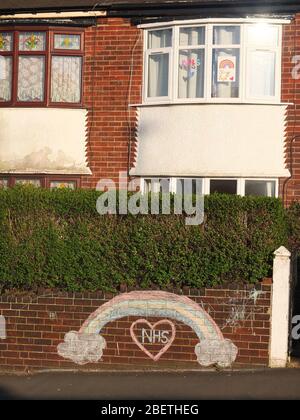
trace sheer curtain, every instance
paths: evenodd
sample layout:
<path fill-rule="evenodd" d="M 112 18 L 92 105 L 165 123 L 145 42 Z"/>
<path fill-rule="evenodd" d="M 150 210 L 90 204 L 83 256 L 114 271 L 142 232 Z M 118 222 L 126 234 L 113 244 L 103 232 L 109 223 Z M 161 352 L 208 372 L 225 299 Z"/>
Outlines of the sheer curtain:
<path fill-rule="evenodd" d="M 148 32 L 148 49 L 149 53 L 148 60 L 148 97 L 167 97 L 169 93 L 169 75 L 170 55 L 167 49 L 172 46 L 172 29 L 167 29 L 163 30 L 156 30 Z"/>
<path fill-rule="evenodd" d="M 150 31 L 149 33 L 148 44 L 148 48 L 151 49 L 166 48 L 171 46 L 172 44 L 172 29 L 167 29 L 165 30 L 158 30 Z"/>
<path fill-rule="evenodd" d="M 204 82 L 205 60 L 205 52 L 204 48 L 197 48 L 193 49 L 181 48 L 184 46 L 194 46 L 203 45 L 205 42 L 205 28 L 201 27 L 189 27 L 180 29 L 180 37 L 179 41 L 180 45 L 179 54 L 178 95 L 179 98 L 199 98 L 204 96 Z"/>
<path fill-rule="evenodd" d="M 148 97 L 164 97 L 168 96 L 169 82 L 168 84 L 169 76 L 169 54 L 154 54 L 149 55 L 148 74 Z"/>
<path fill-rule="evenodd" d="M 12 59 L 13 58 L 9 57 L 0 56 L 0 101 L 10 101 L 11 97 L 12 67 Z"/>
<path fill-rule="evenodd" d="M 71 103 L 79 103 L 81 98 L 81 73 L 82 61 L 81 57 L 65 56 L 53 56 L 52 59 L 51 89 L 51 98 L 52 102 L 62 103 L 66 102 Z"/>
<path fill-rule="evenodd" d="M 42 102 L 44 99 L 44 94 L 45 62 L 45 58 L 41 56 L 29 56 L 20 56 L 19 59 L 18 86 L 18 100 L 26 102 Z"/>
<path fill-rule="evenodd" d="M 185 50 L 181 49 L 179 53 L 179 75 L 178 84 L 179 98 L 200 98 L 204 96 L 204 72 L 205 66 L 204 51 L 203 49 L 195 50 Z"/>
<path fill-rule="evenodd" d="M 266 193 L 267 197 L 274 197 L 275 195 L 275 182 L 273 181 L 268 181 L 266 184 Z"/>
<path fill-rule="evenodd" d="M 262 50 L 255 50 L 253 51 L 249 51 L 248 56 L 248 79 L 249 93 L 250 97 L 266 97 L 275 96 L 275 77 L 276 57 L 276 53 L 272 51 Z"/>
<path fill-rule="evenodd" d="M 214 27 L 214 34 L 213 38 L 215 46 L 216 45 L 236 45 L 240 43 L 240 28 L 236 26 L 219 26 Z"/>

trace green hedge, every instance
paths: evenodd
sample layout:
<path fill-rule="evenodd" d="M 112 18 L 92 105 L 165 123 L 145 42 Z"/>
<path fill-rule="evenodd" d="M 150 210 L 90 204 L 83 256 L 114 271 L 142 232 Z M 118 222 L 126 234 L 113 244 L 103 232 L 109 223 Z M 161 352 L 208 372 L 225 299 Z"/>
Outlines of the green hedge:
<path fill-rule="evenodd" d="M 228 283 L 254 283 L 266 276 L 271 276 L 273 252 L 279 246 L 287 243 L 287 230 L 284 211 L 281 202 L 276 199 L 213 195 L 205 199 L 205 223 L 200 226 L 186 226 L 184 216 L 100 216 L 96 211 L 96 203 L 99 193 L 89 190 L 56 190 L 52 191 L 25 187 L 0 191 L 0 286 L 2 290 L 15 288 L 20 289 L 55 288 L 71 291 L 106 289 L 113 290 L 121 284 L 142 288 L 157 287 L 163 288 L 188 286 L 193 287 L 213 286 Z"/>

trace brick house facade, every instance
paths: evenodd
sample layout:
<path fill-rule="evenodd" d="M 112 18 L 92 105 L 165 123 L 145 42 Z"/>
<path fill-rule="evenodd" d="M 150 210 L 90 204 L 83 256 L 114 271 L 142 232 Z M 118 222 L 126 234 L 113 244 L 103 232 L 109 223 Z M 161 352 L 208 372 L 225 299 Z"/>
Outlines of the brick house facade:
<path fill-rule="evenodd" d="M 293 72 L 299 61 L 293 61 L 299 54 L 299 17 L 296 4 L 285 5 L 285 1 L 278 2 L 267 12 L 263 3 L 245 11 L 242 1 L 236 3 L 242 7 L 230 13 L 223 11 L 221 5 L 216 11 L 207 1 L 197 2 L 191 1 L 185 8 L 172 1 L 167 9 L 136 1 L 126 7 L 123 2 L 112 2 L 109 9 L 97 8 L 98 16 L 91 5 L 76 0 L 67 2 L 62 6 L 50 1 L 45 8 L 28 4 L 26 9 L 16 2 L 15 8 L 0 4 L 1 15 L 0 22 L 2 35 L 10 31 L 18 36 L 27 29 L 32 33 L 36 27 L 40 32 L 49 26 L 59 33 L 81 30 L 84 37 L 81 103 L 68 105 L 47 102 L 42 115 L 38 103 L 6 103 L 0 100 L 1 137 L 0 160 L 1 180 L 3 185 L 37 180 L 41 186 L 53 186 L 70 182 L 74 187 L 95 188 L 100 179 L 111 179 L 118 184 L 120 171 L 136 179 L 141 188 L 145 189 L 144 178 L 169 178 L 173 193 L 178 179 L 193 178 L 205 179 L 203 193 L 222 190 L 242 194 L 247 193 L 247 182 L 270 182 L 269 186 L 263 186 L 256 191 L 255 184 L 249 192 L 283 196 L 285 203 L 300 199 L 298 144 L 298 79 Z M 235 101 L 221 100 L 197 103 L 198 99 L 187 101 L 149 103 L 145 107 L 145 69 L 143 33 L 153 26 L 166 23 L 173 27 L 178 15 L 183 15 L 178 25 L 207 25 L 207 35 L 212 25 L 241 25 L 241 31 L 249 23 L 260 23 L 244 15 L 257 17 L 259 12 L 272 24 L 282 27 L 282 40 L 276 60 L 282 56 L 281 76 L 275 83 L 282 88 L 279 100 L 247 100 Z M 170 131 L 182 129 L 177 138 L 165 138 L 160 127 L 144 131 L 144 126 L 161 114 L 160 124 Z M 39 137 L 39 127 L 34 118 L 49 121 L 42 140 L 31 141 L 33 136 Z M 50 56 L 44 84 L 52 87 L 50 72 L 50 62 L 57 53 L 56 49 L 46 52 Z M 14 51 L 15 56 L 12 75 L 15 85 L 21 77 L 15 75 L 22 53 Z M 205 124 L 196 125 L 203 114 L 203 120 L 212 120 L 216 126 L 206 132 Z M 198 139 L 188 131 L 192 125 L 203 134 L 197 147 Z M 222 114 L 230 127 L 223 132 L 225 123 L 218 123 L 217 116 Z M 21 121 L 19 130 L 12 122 L 15 118 Z M 182 133 L 187 132 L 186 145 L 182 145 Z M 239 145 L 240 133 L 245 135 L 244 145 Z M 78 117 L 68 113 L 68 108 L 78 111 Z M 224 134 L 226 147 L 219 142 L 219 137 Z M 69 13 L 65 19 L 59 18 L 58 12 Z M 189 168 L 189 159 L 193 155 L 197 157 Z M 232 181 L 231 185 L 222 185 L 219 181 Z M 185 115 L 177 127 L 178 115 Z M 33 11 L 41 13 L 34 18 L 30 15 Z M 191 110 L 195 114 L 185 123 Z M 22 150 L 16 154 L 18 144 L 22 144 Z M 226 143 L 231 131 L 234 138 Z M 211 144 L 211 151 L 206 151 L 206 144 Z M 14 96 L 19 88 L 13 84 Z M 265 127 L 261 130 L 263 112 Z M 245 129 L 247 120 L 253 122 Z M 57 132 L 50 132 L 57 124 Z M 241 83 L 240 92 L 246 89 Z M 205 84 L 210 76 L 205 74 Z M 245 116 L 239 116 L 244 108 Z M 69 147 L 64 147 L 65 139 Z M 167 115 L 170 121 L 165 124 Z M 215 49 L 206 45 L 206 49 Z"/>

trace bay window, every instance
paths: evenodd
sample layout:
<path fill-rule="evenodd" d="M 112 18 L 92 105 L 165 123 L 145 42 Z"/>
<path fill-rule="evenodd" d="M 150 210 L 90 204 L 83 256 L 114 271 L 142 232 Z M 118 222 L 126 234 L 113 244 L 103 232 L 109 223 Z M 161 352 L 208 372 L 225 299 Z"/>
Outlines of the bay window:
<path fill-rule="evenodd" d="M 26 28 L 0 29 L 0 106 L 80 106 L 82 101 L 82 77 L 84 34 L 80 29 Z"/>
<path fill-rule="evenodd" d="M 145 52 L 144 99 L 145 103 L 164 102 L 268 102 L 280 102 L 281 39 L 282 28 L 280 24 L 266 23 L 204 23 L 192 21 L 188 24 L 180 23 L 152 28 L 150 24 L 145 25 Z"/>

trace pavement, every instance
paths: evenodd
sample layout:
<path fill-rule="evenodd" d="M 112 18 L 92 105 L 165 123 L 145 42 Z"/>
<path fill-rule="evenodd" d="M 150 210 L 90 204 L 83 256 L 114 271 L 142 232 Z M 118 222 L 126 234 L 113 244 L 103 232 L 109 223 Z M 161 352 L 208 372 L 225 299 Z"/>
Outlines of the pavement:
<path fill-rule="evenodd" d="M 40 373 L 28 376 L 0 375 L 0 400 L 85 400 L 194 400 L 217 399 L 300 399 L 300 369 L 277 369 L 274 370 L 206 372 L 179 372 L 175 373 L 163 372 L 108 372 L 86 373 L 60 372 Z"/>

